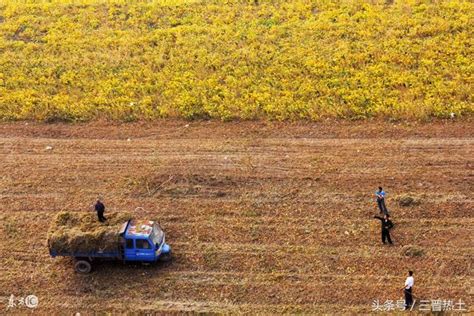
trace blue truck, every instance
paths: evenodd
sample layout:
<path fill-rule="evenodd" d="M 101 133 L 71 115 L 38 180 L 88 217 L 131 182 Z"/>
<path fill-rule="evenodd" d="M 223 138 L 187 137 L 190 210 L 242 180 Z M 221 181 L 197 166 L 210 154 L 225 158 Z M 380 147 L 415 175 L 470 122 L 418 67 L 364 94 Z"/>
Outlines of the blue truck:
<path fill-rule="evenodd" d="M 165 234 L 157 222 L 144 220 L 127 220 L 121 227 L 117 234 L 117 238 L 113 238 L 113 247 L 107 247 L 107 250 L 100 247 L 86 251 L 68 250 L 59 251 L 49 246 L 49 252 L 52 257 L 61 256 L 73 257 L 76 260 L 74 266 L 76 271 L 80 273 L 88 273 L 92 270 L 92 262 L 102 260 L 119 260 L 125 262 L 132 262 L 153 263 L 159 261 L 169 261 L 171 258 L 171 247 L 165 241 Z"/>

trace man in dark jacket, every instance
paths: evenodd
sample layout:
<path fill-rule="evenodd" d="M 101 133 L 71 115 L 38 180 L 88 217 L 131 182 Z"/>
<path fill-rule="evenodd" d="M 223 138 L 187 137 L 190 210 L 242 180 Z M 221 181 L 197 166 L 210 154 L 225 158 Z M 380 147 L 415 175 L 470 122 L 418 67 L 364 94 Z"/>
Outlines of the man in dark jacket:
<path fill-rule="evenodd" d="M 105 209 L 105 205 L 102 203 L 100 199 L 98 199 L 95 205 L 95 209 L 97 213 L 99 221 L 101 222 L 105 222 L 103 221 L 107 220 L 104 216 Z"/>
<path fill-rule="evenodd" d="M 391 220 L 390 221 L 390 217 L 387 213 L 383 218 L 378 216 L 374 216 L 374 218 L 379 219 L 381 222 L 381 235 L 383 244 L 386 244 L 386 239 L 391 246 L 393 243 L 391 239 L 389 230 L 394 226 Z"/>

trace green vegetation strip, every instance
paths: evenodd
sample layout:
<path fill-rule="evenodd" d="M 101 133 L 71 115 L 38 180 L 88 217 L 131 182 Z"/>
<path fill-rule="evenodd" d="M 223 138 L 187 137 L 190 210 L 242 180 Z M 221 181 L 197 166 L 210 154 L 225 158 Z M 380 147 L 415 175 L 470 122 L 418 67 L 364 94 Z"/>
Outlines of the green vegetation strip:
<path fill-rule="evenodd" d="M 391 119 L 427 119 L 435 117 L 470 116 L 473 112 L 472 92 L 474 45 L 474 4 L 470 1 L 351 1 L 347 0 L 243 1 L 102 1 L 3 1 L 0 5 L 0 120 L 80 121 L 102 118 L 125 121 L 166 117 L 236 119 L 318 120 L 326 117 L 356 119 L 379 117 Z"/>

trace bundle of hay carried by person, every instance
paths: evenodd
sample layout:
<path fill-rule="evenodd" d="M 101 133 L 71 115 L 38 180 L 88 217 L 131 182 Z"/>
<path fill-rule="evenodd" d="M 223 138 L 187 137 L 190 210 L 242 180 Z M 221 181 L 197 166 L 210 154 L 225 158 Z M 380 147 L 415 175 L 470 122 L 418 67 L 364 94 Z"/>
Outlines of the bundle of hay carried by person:
<path fill-rule="evenodd" d="M 129 213 L 109 212 L 107 215 L 107 221 L 103 223 L 97 221 L 95 212 L 59 212 L 53 220 L 48 233 L 48 246 L 51 251 L 58 253 L 78 253 L 115 251 L 117 248 L 120 230 L 123 224 L 133 217 Z"/>

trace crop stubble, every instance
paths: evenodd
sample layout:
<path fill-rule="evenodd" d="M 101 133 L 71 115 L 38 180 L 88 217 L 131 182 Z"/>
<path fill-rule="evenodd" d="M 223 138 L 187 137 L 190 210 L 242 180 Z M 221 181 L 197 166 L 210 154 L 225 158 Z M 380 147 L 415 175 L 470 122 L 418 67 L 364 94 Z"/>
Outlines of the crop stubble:
<path fill-rule="evenodd" d="M 362 123 L 235 123 L 166 121 L 160 123 L 61 125 L 10 123 L 0 125 L 0 148 L 2 176 L 0 180 L 1 258 L 0 296 L 36 294 L 40 299 L 40 310 L 91 311 L 105 309 L 119 311 L 192 311 L 225 312 L 307 312 L 370 311 L 372 299 L 401 299 L 400 288 L 408 268 L 415 271 L 417 296 L 428 299 L 462 299 L 470 306 L 473 252 L 472 241 L 473 136 L 471 122 L 414 124 Z M 74 274 L 70 259 L 49 259 L 46 247 L 46 232 L 51 219 L 60 210 L 90 211 L 90 206 L 98 194 L 104 196 L 107 209 L 132 212 L 137 216 L 158 219 L 164 228 L 175 255 L 173 263 L 142 267 L 115 263 L 99 264 L 91 275 L 83 276 Z M 370 217 L 377 213 L 372 193 L 380 183 L 388 190 L 388 206 L 393 215 L 395 247 L 381 247 L 379 239 L 379 223 Z M 402 208 L 397 201 L 408 194 L 421 203 Z M 419 256 L 405 256 L 407 246 L 423 250 Z"/>

